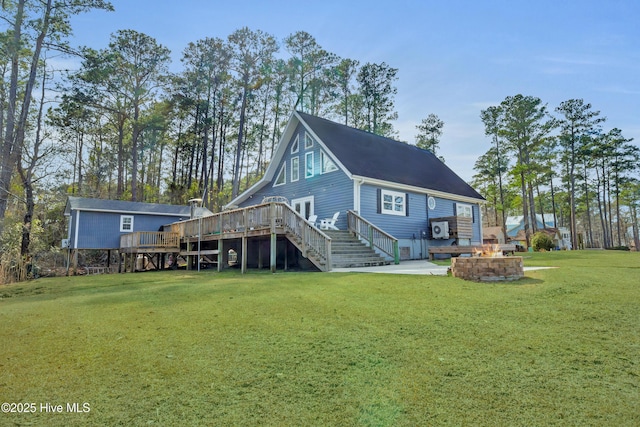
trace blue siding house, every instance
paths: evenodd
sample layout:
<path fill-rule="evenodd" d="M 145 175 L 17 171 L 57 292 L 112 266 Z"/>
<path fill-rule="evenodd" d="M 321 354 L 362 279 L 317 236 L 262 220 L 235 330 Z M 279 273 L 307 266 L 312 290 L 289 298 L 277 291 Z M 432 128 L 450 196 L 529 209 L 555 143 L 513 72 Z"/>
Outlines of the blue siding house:
<path fill-rule="evenodd" d="M 178 221 L 189 219 L 191 214 L 191 206 L 170 205 L 75 197 L 69 196 L 67 202 L 64 213 L 68 220 L 68 248 L 73 250 L 82 249 L 96 249 L 115 250 L 119 249 L 121 235 L 139 231 L 159 231 L 162 226 Z M 200 216 L 212 214 L 204 208 L 196 208 L 207 212 L 197 212 Z"/>
<path fill-rule="evenodd" d="M 336 226 L 341 230 L 347 230 L 347 211 L 352 210 L 376 226 L 398 239 L 402 259 L 426 259 L 429 245 L 482 244 L 482 234 L 479 204 L 484 202 L 484 198 L 458 176 L 430 151 L 300 112 L 294 111 L 275 150 L 271 163 L 262 179 L 231 202 L 228 207 L 245 207 L 258 204 L 266 197 L 276 196 L 285 197 L 293 208 L 307 218 L 315 214 L 319 219 L 328 218 L 340 211 Z M 435 238 L 431 228 L 432 220 L 464 216 L 471 219 L 472 233 L 469 239 Z"/>

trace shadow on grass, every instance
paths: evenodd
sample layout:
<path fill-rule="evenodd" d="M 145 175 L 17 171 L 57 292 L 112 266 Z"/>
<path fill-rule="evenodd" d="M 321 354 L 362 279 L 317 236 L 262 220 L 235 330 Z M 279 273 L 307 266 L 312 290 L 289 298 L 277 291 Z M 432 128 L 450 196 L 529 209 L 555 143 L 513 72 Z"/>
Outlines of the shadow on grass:
<path fill-rule="evenodd" d="M 541 279 L 526 277 L 516 280 L 502 280 L 478 281 L 459 279 L 462 283 L 475 284 L 479 286 L 488 285 L 520 286 L 527 285 L 540 285 L 546 283 L 546 281 Z"/>
<path fill-rule="evenodd" d="M 545 280 L 527 277 L 523 277 L 525 278 L 519 279 L 518 281 L 512 282 L 516 285 L 540 285 L 546 283 L 546 281 Z"/>

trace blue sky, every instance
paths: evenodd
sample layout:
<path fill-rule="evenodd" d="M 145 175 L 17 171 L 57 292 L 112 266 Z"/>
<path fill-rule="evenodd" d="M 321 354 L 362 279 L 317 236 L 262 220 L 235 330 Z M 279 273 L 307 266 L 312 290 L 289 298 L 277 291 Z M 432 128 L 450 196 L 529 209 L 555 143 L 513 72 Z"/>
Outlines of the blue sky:
<path fill-rule="evenodd" d="M 310 33 L 323 48 L 344 58 L 376 63 L 385 62 L 398 70 L 396 105 L 399 118 L 394 124 L 401 140 L 413 143 L 417 124 L 430 113 L 437 114 L 445 122 L 438 155 L 444 156 L 447 164 L 465 180 L 472 179 L 474 162 L 490 147 L 479 116 L 481 110 L 519 93 L 539 97 L 552 111 L 564 100 L 581 97 L 608 118 L 604 130 L 617 127 L 640 147 L 640 3 L 636 0 L 561 0 L 409 1 L 382 2 L 354 0 L 295 1 L 143 0 L 111 0 L 116 12 L 94 12 L 76 17 L 72 21 L 74 32 L 73 44 L 102 48 L 107 46 L 111 34 L 120 29 L 132 29 L 149 34 L 172 51 L 175 71 L 180 69 L 180 56 L 188 43 L 206 37 L 225 37 L 243 26 L 268 32 L 280 40 L 301 29 Z"/>

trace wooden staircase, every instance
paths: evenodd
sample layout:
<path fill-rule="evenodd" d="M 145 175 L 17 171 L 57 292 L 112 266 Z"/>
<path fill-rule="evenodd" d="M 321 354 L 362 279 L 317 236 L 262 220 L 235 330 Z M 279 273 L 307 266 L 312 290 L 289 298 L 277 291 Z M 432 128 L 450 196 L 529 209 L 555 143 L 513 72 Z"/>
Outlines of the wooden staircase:
<path fill-rule="evenodd" d="M 391 263 L 386 260 L 369 246 L 362 242 L 349 231 L 333 231 L 323 230 L 331 239 L 331 252 L 332 268 L 362 267 L 386 265 Z"/>

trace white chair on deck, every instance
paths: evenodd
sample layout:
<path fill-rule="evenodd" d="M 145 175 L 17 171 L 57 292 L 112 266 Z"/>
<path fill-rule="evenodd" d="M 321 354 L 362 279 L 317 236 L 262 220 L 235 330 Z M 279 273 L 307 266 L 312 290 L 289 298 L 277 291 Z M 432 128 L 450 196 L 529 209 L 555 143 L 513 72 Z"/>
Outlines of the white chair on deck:
<path fill-rule="evenodd" d="M 310 224 L 315 227 L 316 226 L 317 216 L 318 215 L 310 215 L 308 219 L 306 221 Z"/>
<path fill-rule="evenodd" d="M 320 228 L 324 230 L 339 230 L 335 224 L 338 218 L 340 212 L 339 211 L 334 214 L 332 218 L 327 218 L 320 221 Z"/>

